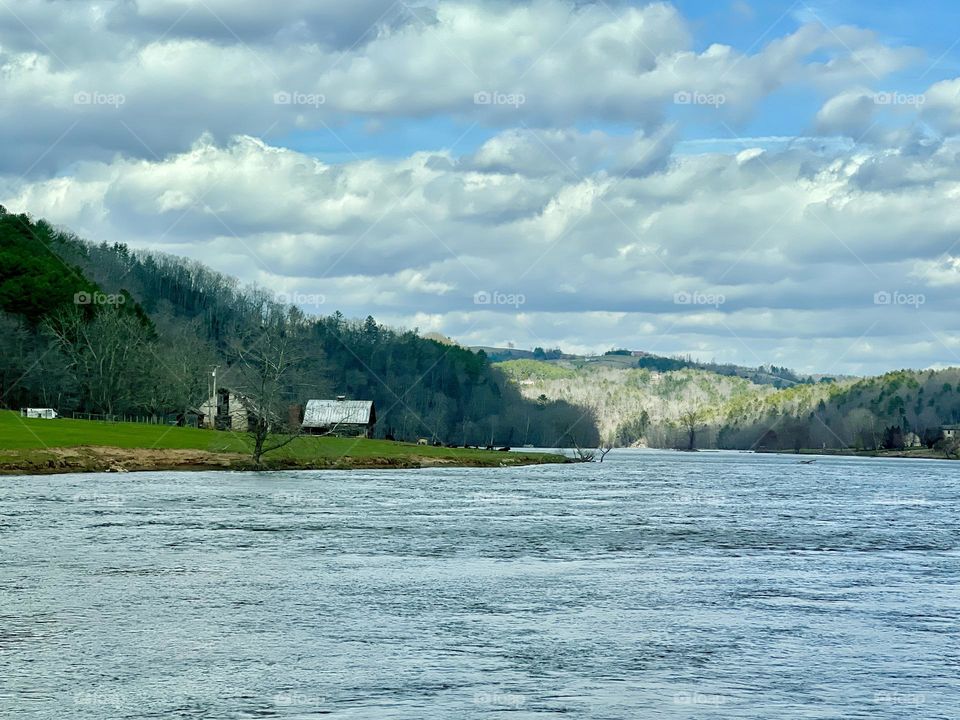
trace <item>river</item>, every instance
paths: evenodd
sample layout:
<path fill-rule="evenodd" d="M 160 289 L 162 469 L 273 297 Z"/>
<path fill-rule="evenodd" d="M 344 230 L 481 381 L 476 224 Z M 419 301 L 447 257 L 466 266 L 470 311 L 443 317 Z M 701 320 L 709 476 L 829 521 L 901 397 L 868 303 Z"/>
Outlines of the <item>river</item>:
<path fill-rule="evenodd" d="M 937 461 L 830 457 L 804 465 L 795 456 L 614 450 L 602 464 L 492 469 L 445 468 L 399 471 L 66 475 L 0 479 L 0 717 L 7 718 L 543 718 L 960 718 L 960 465 Z"/>

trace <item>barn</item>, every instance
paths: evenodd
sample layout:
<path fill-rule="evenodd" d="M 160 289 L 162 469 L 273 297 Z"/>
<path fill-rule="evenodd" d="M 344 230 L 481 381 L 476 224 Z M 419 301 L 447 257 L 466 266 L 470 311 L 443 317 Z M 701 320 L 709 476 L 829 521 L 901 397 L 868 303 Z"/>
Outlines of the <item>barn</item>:
<path fill-rule="evenodd" d="M 348 400 L 343 396 L 339 396 L 335 399 L 318 399 L 308 400 L 304 412 L 302 431 L 306 434 L 327 434 L 345 437 L 372 437 L 376 420 L 376 410 L 373 400 Z"/>
<path fill-rule="evenodd" d="M 240 393 L 224 388 L 218 388 L 215 396 L 212 396 L 195 411 L 200 419 L 200 426 L 221 430 L 231 430 L 237 432 L 245 432 L 249 430 L 252 424 L 248 400 Z"/>

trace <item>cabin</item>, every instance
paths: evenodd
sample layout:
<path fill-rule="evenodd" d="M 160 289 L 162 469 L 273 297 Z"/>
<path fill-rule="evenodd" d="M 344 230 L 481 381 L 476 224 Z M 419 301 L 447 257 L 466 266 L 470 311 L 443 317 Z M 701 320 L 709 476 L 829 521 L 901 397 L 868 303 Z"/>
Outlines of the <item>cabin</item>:
<path fill-rule="evenodd" d="M 342 437 L 373 437 L 374 428 L 376 421 L 376 410 L 373 400 L 347 400 L 345 396 L 339 396 L 335 399 L 320 399 L 308 400 L 304 412 L 304 416 L 301 428 L 304 434 L 327 434 Z"/>
<path fill-rule="evenodd" d="M 53 408 L 22 408 L 19 414 L 23 417 L 29 418 L 50 419 L 55 419 L 59 417 L 58 413 Z"/>
<path fill-rule="evenodd" d="M 229 430 L 239 432 L 247 432 L 252 425 L 248 402 L 243 395 L 227 388 L 218 388 L 215 396 L 211 397 L 196 410 L 200 427 L 222 430 Z"/>
<path fill-rule="evenodd" d="M 943 439 L 951 440 L 953 439 L 960 438 L 960 424 L 950 424 L 941 426 L 941 435 Z"/>

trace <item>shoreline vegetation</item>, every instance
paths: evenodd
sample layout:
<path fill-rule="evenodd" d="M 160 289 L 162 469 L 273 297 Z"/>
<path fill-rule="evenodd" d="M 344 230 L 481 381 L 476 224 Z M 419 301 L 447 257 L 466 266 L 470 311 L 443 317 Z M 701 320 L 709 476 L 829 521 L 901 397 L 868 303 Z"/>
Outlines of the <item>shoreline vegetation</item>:
<path fill-rule="evenodd" d="M 750 454 L 764 454 L 794 456 L 825 456 L 892 458 L 905 458 L 943 460 L 954 461 L 960 459 L 955 455 L 949 455 L 944 451 L 933 448 L 924 447 L 897 449 L 872 449 L 874 450 L 848 448 L 844 449 L 828 448 L 823 449 L 811 448 L 802 448 L 798 450 L 770 449 L 703 448 L 686 448 L 682 447 L 664 448 L 651 448 L 647 446 L 635 446 L 631 449 L 646 449 L 685 453 L 716 453 L 720 452 Z"/>
<path fill-rule="evenodd" d="M 917 448 L 864 450 L 848 449 L 800 449 L 799 451 L 758 449 L 751 452 L 758 454 L 797 455 L 866 457 L 885 458 L 907 458 L 945 460 L 954 461 L 959 458 L 952 456 L 941 450 L 925 447 Z"/>
<path fill-rule="evenodd" d="M 601 437 L 619 447 L 641 444 L 649 447 L 748 450 L 789 453 L 803 447 L 801 452 L 888 457 L 954 458 L 960 456 L 960 368 L 952 367 L 935 370 L 899 370 L 872 377 L 799 376 L 782 367 L 743 368 L 716 366 L 710 371 L 676 359 L 673 367 L 665 359 L 618 349 L 596 357 L 559 356 L 553 359 L 521 359 L 496 362 L 494 366 L 513 380 L 527 399 L 560 399 L 573 405 L 593 407 Z M 491 349 L 491 358 L 503 357 Z"/>
<path fill-rule="evenodd" d="M 574 462 L 560 453 L 538 452 L 510 452 L 429 446 L 361 438 L 320 437 L 303 436 L 264 458 L 258 467 L 251 461 L 250 438 L 246 434 L 178 427 L 63 419 L 49 420 L 21 418 L 14 412 L 0 410 L 0 475 L 35 475 L 56 473 L 218 470 L 393 469 L 449 466 L 456 467 L 499 467 Z"/>

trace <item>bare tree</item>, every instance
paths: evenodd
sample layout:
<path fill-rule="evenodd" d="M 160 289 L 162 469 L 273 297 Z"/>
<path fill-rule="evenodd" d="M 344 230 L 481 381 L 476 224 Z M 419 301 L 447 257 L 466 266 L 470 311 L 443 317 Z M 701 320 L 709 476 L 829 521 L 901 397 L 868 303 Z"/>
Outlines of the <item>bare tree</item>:
<path fill-rule="evenodd" d="M 603 462 L 606 455 L 612 450 L 614 446 L 612 441 L 608 439 L 603 443 L 602 443 L 600 448 L 598 448 L 599 458 L 599 462 Z"/>
<path fill-rule="evenodd" d="M 593 462 L 596 456 L 596 452 L 592 450 L 582 448 L 576 443 L 574 450 L 574 459 L 579 462 Z"/>
<path fill-rule="evenodd" d="M 260 466 L 263 455 L 286 446 L 302 434 L 301 427 L 289 427 L 283 405 L 292 399 L 296 371 L 307 359 L 296 338 L 280 319 L 271 322 L 254 334 L 248 334 L 245 341 L 234 346 L 235 361 L 229 369 L 230 382 L 242 400 L 248 417 L 248 431 L 252 444 L 251 456 L 255 464 Z"/>
<path fill-rule="evenodd" d="M 152 359 L 154 366 L 151 385 L 144 390 L 142 404 L 153 413 L 173 410 L 185 417 L 190 410 L 198 407 L 210 397 L 209 368 L 217 364 L 217 355 L 212 345 L 202 338 L 199 323 L 175 323 L 172 318 L 162 317 L 163 325 L 160 331 L 160 338 L 153 348 Z"/>
<path fill-rule="evenodd" d="M 937 442 L 937 445 L 944 453 L 947 458 L 960 458 L 960 441 L 956 438 L 944 438 Z"/>
<path fill-rule="evenodd" d="M 58 314 L 44 325 L 54 338 L 66 360 L 68 368 L 76 377 L 86 402 L 96 411 L 109 414 L 127 409 L 134 401 L 143 383 L 151 334 L 138 317 L 115 306 L 98 308 L 93 318 L 88 320 L 80 310 L 72 308 Z"/>

